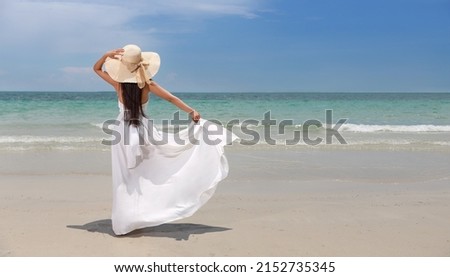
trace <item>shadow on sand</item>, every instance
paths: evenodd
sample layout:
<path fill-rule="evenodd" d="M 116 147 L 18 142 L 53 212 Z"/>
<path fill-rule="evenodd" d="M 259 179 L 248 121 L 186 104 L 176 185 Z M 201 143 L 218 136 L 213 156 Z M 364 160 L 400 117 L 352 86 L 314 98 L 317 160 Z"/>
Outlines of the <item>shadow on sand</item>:
<path fill-rule="evenodd" d="M 83 225 L 66 225 L 69 228 L 84 230 L 91 232 L 96 232 L 110 235 L 116 237 L 163 237 L 172 238 L 178 240 L 188 240 L 190 235 L 197 234 L 201 234 L 213 232 L 219 232 L 232 230 L 229 228 L 209 226 L 200 224 L 178 223 L 173 223 L 163 224 L 159 226 L 145 228 L 134 231 L 122 236 L 116 236 L 112 229 L 112 224 L 110 219 L 104 219 L 87 223 Z"/>

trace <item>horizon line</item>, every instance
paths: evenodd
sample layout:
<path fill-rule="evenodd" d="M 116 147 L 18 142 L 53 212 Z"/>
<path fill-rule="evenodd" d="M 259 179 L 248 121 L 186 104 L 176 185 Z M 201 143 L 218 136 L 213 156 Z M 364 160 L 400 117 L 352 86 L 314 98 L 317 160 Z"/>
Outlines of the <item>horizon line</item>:
<path fill-rule="evenodd" d="M 170 93 L 450 93 L 450 91 L 308 91 L 303 91 L 173 91 Z M 37 93 L 44 93 L 48 92 L 53 93 L 61 92 L 68 93 L 90 93 L 105 92 L 109 93 L 109 92 L 113 93 L 116 91 L 110 90 L 90 90 L 92 91 L 86 90 L 0 90 L 0 93 L 14 92 Z"/>

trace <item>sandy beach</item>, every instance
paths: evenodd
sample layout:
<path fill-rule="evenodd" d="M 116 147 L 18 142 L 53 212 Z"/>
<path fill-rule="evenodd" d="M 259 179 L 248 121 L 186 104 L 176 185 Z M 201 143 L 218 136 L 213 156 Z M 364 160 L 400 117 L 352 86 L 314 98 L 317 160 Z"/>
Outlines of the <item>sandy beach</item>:
<path fill-rule="evenodd" d="M 2 220 L 0 227 L 0 256 L 396 256 L 450 256 L 450 201 L 449 172 L 450 156 L 448 151 L 395 149 L 378 150 L 278 147 L 265 146 L 251 147 L 235 145 L 225 147 L 230 167 L 229 177 L 222 182 L 213 198 L 193 216 L 184 220 L 136 231 L 126 236 L 117 237 L 112 233 L 110 220 L 111 186 L 110 152 L 106 151 L 81 152 L 59 151 L 25 153 L 1 153 L 0 166 L 0 216 Z"/>

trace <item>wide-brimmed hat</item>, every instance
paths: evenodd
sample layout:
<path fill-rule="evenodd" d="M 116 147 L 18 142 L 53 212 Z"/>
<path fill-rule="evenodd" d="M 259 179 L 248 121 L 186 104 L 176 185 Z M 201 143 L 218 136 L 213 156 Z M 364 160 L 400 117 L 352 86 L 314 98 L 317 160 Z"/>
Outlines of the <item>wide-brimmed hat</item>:
<path fill-rule="evenodd" d="M 160 58 L 158 54 L 154 52 L 142 52 L 140 48 L 136 45 L 129 44 L 123 47 L 124 53 L 116 57 L 118 59 L 107 58 L 104 64 L 106 72 L 110 75 L 113 80 L 122 83 L 137 83 L 140 88 L 144 87 L 146 83 L 150 84 L 150 79 L 158 72 L 160 65 Z"/>

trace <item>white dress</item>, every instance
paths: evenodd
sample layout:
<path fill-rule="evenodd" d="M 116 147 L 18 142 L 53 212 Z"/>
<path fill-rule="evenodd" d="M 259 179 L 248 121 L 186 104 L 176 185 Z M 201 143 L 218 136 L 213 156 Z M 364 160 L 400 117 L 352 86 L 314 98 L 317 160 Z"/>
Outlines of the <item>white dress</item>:
<path fill-rule="evenodd" d="M 160 131 L 145 119 L 141 121 L 144 127 L 140 138 L 138 129 L 124 122 L 124 105 L 119 102 L 120 112 L 114 127 L 116 137 L 121 139 L 112 145 L 112 173 L 113 185 L 112 226 L 115 234 L 122 235 L 137 229 L 158 225 L 190 216 L 211 198 L 219 182 L 227 177 L 229 169 L 227 159 L 224 153 L 224 146 L 239 138 L 234 134 L 225 128 L 210 121 L 202 119 L 196 125 L 192 121 L 188 127 L 177 134 Z M 184 145 L 179 142 L 184 140 Z M 145 111 L 147 103 L 143 107 Z"/>

